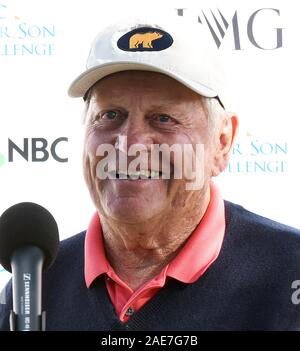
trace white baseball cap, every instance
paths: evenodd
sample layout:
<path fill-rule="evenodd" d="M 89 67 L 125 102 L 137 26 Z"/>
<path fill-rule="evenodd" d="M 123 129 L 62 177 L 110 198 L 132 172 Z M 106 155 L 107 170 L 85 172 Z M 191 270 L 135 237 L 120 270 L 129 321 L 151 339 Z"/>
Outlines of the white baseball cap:
<path fill-rule="evenodd" d="M 213 46 L 214 43 L 207 30 L 201 23 L 189 23 L 181 16 L 170 16 L 157 19 L 150 18 L 127 20 L 123 20 L 104 29 L 98 34 L 92 44 L 86 66 L 87 69 L 74 80 L 69 88 L 68 93 L 71 97 L 84 97 L 88 90 L 99 80 L 113 73 L 131 70 L 141 70 L 162 73 L 174 79 L 203 96 L 208 97 L 217 97 L 223 106 L 226 104 L 225 93 L 225 80 L 224 71 L 221 64 L 220 55 L 217 48 Z"/>

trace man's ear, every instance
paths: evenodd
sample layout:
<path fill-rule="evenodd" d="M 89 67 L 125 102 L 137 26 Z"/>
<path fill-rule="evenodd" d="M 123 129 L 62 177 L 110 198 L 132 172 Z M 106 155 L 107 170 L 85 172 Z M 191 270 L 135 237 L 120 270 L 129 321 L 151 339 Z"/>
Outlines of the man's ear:
<path fill-rule="evenodd" d="M 216 176 L 223 172 L 229 163 L 230 153 L 236 137 L 239 125 L 239 121 L 237 116 L 233 114 L 229 114 L 226 119 L 222 122 L 221 126 L 218 132 L 218 138 L 217 143 L 212 172 L 212 176 Z"/>

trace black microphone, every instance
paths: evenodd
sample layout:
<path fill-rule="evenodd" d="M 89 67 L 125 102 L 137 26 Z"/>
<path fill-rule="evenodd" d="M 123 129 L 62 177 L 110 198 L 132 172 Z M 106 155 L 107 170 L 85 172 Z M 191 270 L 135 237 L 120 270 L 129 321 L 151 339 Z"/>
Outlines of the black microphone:
<path fill-rule="evenodd" d="M 54 261 L 57 254 L 59 243 L 58 227 L 54 218 L 47 210 L 38 204 L 28 202 L 24 202 L 15 205 L 6 210 L 0 218 L 0 264 L 7 270 L 12 273 L 13 307 L 10 317 L 10 329 L 14 331 L 36 331 L 45 330 L 45 312 L 42 313 L 41 291 L 42 283 L 42 270 L 46 270 Z"/>

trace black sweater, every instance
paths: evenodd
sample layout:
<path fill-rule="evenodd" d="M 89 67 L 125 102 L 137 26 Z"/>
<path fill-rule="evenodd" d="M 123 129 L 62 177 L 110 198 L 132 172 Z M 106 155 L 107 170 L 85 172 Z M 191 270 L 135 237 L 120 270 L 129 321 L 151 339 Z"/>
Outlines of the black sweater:
<path fill-rule="evenodd" d="M 96 279 L 89 290 L 86 286 L 84 278 L 84 245 L 85 231 L 61 242 L 59 254 L 53 266 L 43 276 L 43 308 L 47 313 L 47 330 L 164 330 L 300 330 L 300 305 L 292 303 L 292 294 L 298 293 L 292 287 L 293 281 L 300 280 L 300 231 L 259 216 L 229 202 L 225 202 L 226 226 L 224 241 L 219 257 L 195 283 L 186 284 L 170 278 L 165 286 L 139 311 L 125 324 L 120 321 L 109 298 L 103 277 Z M 8 317 L 11 306 L 11 287 L 10 282 L 7 287 L 7 303 L 0 306 L 0 330 L 9 330 Z"/>

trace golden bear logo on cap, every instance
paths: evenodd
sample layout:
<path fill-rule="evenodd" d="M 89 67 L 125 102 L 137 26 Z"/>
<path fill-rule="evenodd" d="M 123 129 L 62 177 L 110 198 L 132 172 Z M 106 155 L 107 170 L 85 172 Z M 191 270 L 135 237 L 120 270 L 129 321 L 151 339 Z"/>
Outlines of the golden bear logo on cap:
<path fill-rule="evenodd" d="M 117 45 L 121 50 L 128 51 L 159 51 L 164 50 L 170 47 L 173 43 L 173 39 L 170 34 L 162 30 L 157 28 L 145 27 L 141 27 L 128 32 L 124 35 L 118 40 Z"/>
<path fill-rule="evenodd" d="M 156 40 L 162 37 L 164 35 L 163 34 L 156 32 L 149 32 L 145 33 L 142 34 L 138 33 L 137 33 L 131 36 L 129 40 L 129 49 L 138 48 L 141 43 L 142 45 L 142 47 L 145 48 L 153 48 L 152 43 L 153 40 Z"/>

